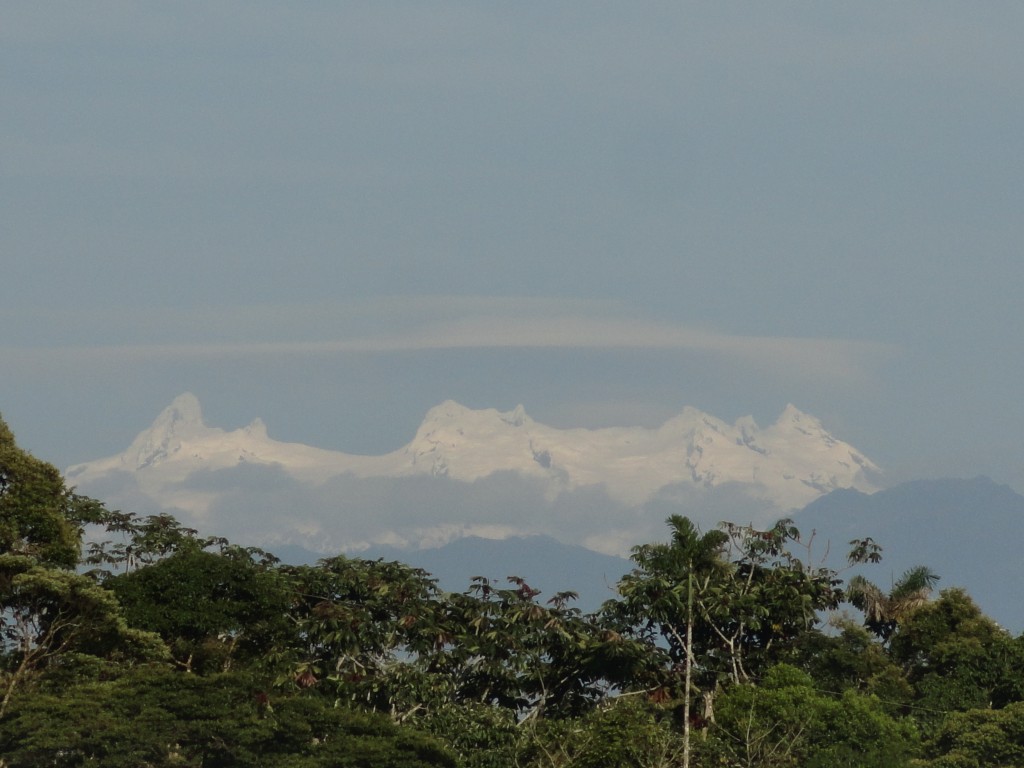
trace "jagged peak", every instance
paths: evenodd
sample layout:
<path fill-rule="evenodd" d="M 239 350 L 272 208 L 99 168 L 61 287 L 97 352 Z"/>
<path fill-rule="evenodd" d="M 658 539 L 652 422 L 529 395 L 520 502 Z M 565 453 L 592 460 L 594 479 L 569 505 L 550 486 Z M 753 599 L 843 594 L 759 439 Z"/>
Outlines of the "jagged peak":
<path fill-rule="evenodd" d="M 175 450 L 182 439 L 210 432 L 203 420 L 201 405 L 197 397 L 190 392 L 185 392 L 177 397 L 161 412 L 148 429 L 139 434 L 124 455 L 124 460 L 130 465 L 140 469 L 159 461 Z"/>
<path fill-rule="evenodd" d="M 706 413 L 695 407 L 687 405 L 683 408 L 681 412 L 665 421 L 660 428 L 661 430 L 676 428 L 682 425 L 691 425 L 699 423 L 706 415 Z"/>
<path fill-rule="evenodd" d="M 867 488 L 871 483 L 865 474 L 877 469 L 870 461 L 823 430 L 818 421 L 789 403 L 775 424 L 762 430 L 749 415 L 729 424 L 691 405 L 657 429 L 630 427 L 610 429 L 558 429 L 532 421 L 522 404 L 504 412 L 494 408 L 474 409 L 449 399 L 430 409 L 413 439 L 403 448 L 381 457 L 305 452 L 296 444 L 278 444 L 269 437 L 263 420 L 256 418 L 246 427 L 232 432 L 205 426 L 198 398 L 187 392 L 176 398 L 124 453 L 96 463 L 96 471 L 145 470 L 157 478 L 160 464 L 173 464 L 168 476 L 179 482 L 184 468 L 210 461 L 222 463 L 244 454 L 259 457 L 262 462 L 295 467 L 296 476 L 324 477 L 350 472 L 360 476 L 403 476 L 427 472 L 469 482 L 499 471 L 523 472 L 531 477 L 542 474 L 558 484 L 556 491 L 602 483 L 631 504 L 647 498 L 659 488 L 686 479 L 686 467 L 698 468 L 692 479 L 707 486 L 728 483 L 746 483 L 757 493 L 786 508 L 801 506 L 815 493 L 846 484 Z"/>
<path fill-rule="evenodd" d="M 463 405 L 453 400 L 447 400 L 427 411 L 421 426 L 443 423 L 459 422 L 480 423 L 500 421 L 512 426 L 519 426 L 532 421 L 526 412 L 524 406 L 520 404 L 510 411 L 501 412 L 493 408 L 475 409 Z"/>
<path fill-rule="evenodd" d="M 723 434 L 729 431 L 729 426 L 721 420 L 698 408 L 691 406 L 685 406 L 681 412 L 664 423 L 659 429 L 661 433 L 665 434 L 698 432 L 707 429 Z"/>
<path fill-rule="evenodd" d="M 161 413 L 154 423 L 177 422 L 191 424 L 204 425 L 201 405 L 197 397 L 192 392 L 184 392 L 176 397 Z"/>
<path fill-rule="evenodd" d="M 428 410 L 424 418 L 424 423 L 434 421 L 451 419 L 460 416 L 473 412 L 474 410 L 453 400 L 448 399 Z"/>
<path fill-rule="evenodd" d="M 202 409 L 198 398 L 190 392 L 185 392 L 177 397 L 161 412 L 148 429 L 138 437 L 150 440 L 157 438 L 180 436 L 204 430 L 206 426 L 203 419 Z"/>
<path fill-rule="evenodd" d="M 423 419 L 410 446 L 419 443 L 422 439 L 427 439 L 439 430 L 443 431 L 453 428 L 462 430 L 462 426 L 472 422 L 474 414 L 480 413 L 449 399 L 429 409 Z"/>
<path fill-rule="evenodd" d="M 777 424 L 788 421 L 807 421 L 819 423 L 817 418 L 801 410 L 791 403 L 788 403 L 777 420 Z"/>
<path fill-rule="evenodd" d="M 760 431 L 760 428 L 752 415 L 747 415 L 736 420 L 735 427 L 744 434 L 752 434 Z"/>
<path fill-rule="evenodd" d="M 246 433 L 254 437 L 261 438 L 268 438 L 266 423 L 260 418 L 255 418 L 245 429 Z"/>
<path fill-rule="evenodd" d="M 501 420 L 510 425 L 517 427 L 521 426 L 531 419 L 526 413 L 523 404 L 519 404 L 511 411 L 505 412 L 500 414 Z"/>
<path fill-rule="evenodd" d="M 806 434 L 830 438 L 831 436 L 818 418 L 801 410 L 792 404 L 788 404 L 772 426 L 773 430 L 794 431 Z"/>

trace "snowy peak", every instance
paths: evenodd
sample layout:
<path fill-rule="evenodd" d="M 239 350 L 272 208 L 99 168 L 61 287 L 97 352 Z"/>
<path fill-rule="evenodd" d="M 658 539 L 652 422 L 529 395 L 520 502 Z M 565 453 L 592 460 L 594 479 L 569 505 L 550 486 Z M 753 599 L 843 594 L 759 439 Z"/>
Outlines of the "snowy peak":
<path fill-rule="evenodd" d="M 818 419 L 801 411 L 790 403 L 784 410 L 773 426 L 776 431 L 788 431 L 806 435 L 813 438 L 822 438 L 833 439 L 824 428 Z"/>
<path fill-rule="evenodd" d="M 499 428 L 499 424 L 518 427 L 532 421 L 521 404 L 511 411 L 503 412 L 493 409 L 475 410 L 451 400 L 446 401 L 428 411 L 416 435 L 442 428 L 473 431 Z"/>
<path fill-rule="evenodd" d="M 807 419 L 817 421 L 814 417 L 803 412 L 793 404 L 788 403 L 777 421 L 779 422 L 792 420 L 793 421 L 799 421 L 803 419 Z"/>
<path fill-rule="evenodd" d="M 257 440 L 267 440 L 269 439 L 266 425 L 261 418 L 255 418 L 243 431 L 249 436 Z"/>
<path fill-rule="evenodd" d="M 512 411 L 474 410 L 450 401 L 431 410 L 403 454 L 411 463 L 402 473 L 427 473 L 470 482 L 502 469 L 545 480 L 550 495 L 584 486 L 602 485 L 613 498 L 630 505 L 642 504 L 667 485 L 687 484 L 706 489 L 732 484 L 745 488 L 748 494 L 784 509 L 796 508 L 833 489 L 852 486 L 866 491 L 875 490 L 869 474 L 879 469 L 850 446 L 830 436 L 817 419 L 789 405 L 771 427 L 761 430 L 751 416 L 742 418 L 732 425 L 690 406 L 658 428 L 555 429 L 531 420 L 520 405 Z"/>
<path fill-rule="evenodd" d="M 123 465 L 133 470 L 142 469 L 162 460 L 180 449 L 184 441 L 198 439 L 223 432 L 220 430 L 207 428 L 203 420 L 202 411 L 198 398 L 189 391 L 174 399 L 170 405 L 161 412 L 150 427 L 136 437 L 132 444 L 123 456 Z"/>
<path fill-rule="evenodd" d="M 500 415 L 503 421 L 513 427 L 521 427 L 529 421 L 532 421 L 526 414 L 523 404 L 518 404 L 515 409 L 507 413 Z"/>
<path fill-rule="evenodd" d="M 170 405 L 158 416 L 156 423 L 170 420 L 172 422 L 203 425 L 202 409 L 198 398 L 190 392 L 185 392 L 174 399 Z"/>
<path fill-rule="evenodd" d="M 249 465 L 275 466 L 301 483 L 321 484 L 339 476 L 393 478 L 427 475 L 470 483 L 500 472 L 511 472 L 541 483 L 549 500 L 583 487 L 602 487 L 609 497 L 630 507 L 644 504 L 668 486 L 710 489 L 727 485 L 782 511 L 802 507 L 822 494 L 840 488 L 875 491 L 872 475 L 879 469 L 855 449 L 830 435 L 817 419 L 789 405 L 773 425 L 762 430 L 750 416 L 732 425 L 690 406 L 657 429 L 634 427 L 557 429 L 534 421 L 520 404 L 510 411 L 469 408 L 450 400 L 430 409 L 408 445 L 382 456 L 359 456 L 271 440 L 261 419 L 231 432 L 205 425 L 198 399 L 188 392 L 175 399 L 123 454 L 69 468 L 68 479 L 77 483 L 91 482 L 116 471 L 134 474 L 141 488 L 155 498 L 187 486 L 192 473 Z M 197 506 L 199 496 L 181 493 L 174 502 L 184 508 Z M 201 502 L 209 505 L 213 497 L 206 493 Z"/>
<path fill-rule="evenodd" d="M 401 452 L 412 463 L 404 469 L 403 474 L 424 472 L 470 482 L 504 468 L 535 475 L 539 466 L 545 459 L 536 460 L 530 446 L 532 429 L 535 425 L 521 404 L 511 411 L 503 412 L 493 409 L 474 410 L 450 400 L 429 410 L 413 440 Z"/>

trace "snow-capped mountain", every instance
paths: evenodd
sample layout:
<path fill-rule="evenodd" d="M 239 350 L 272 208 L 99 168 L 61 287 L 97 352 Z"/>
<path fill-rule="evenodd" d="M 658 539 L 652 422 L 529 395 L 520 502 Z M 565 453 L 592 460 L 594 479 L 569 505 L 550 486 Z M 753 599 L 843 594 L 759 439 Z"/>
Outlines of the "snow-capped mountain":
<path fill-rule="evenodd" d="M 233 432 L 205 425 L 198 399 L 188 392 L 178 397 L 119 455 L 70 467 L 65 475 L 71 484 L 88 487 L 115 473 L 131 473 L 143 494 L 175 508 L 203 514 L 217 498 L 217 490 L 197 488 L 187 482 L 193 474 L 237 467 L 274 467 L 302 484 L 321 484 L 335 477 L 396 478 L 426 475 L 470 483 L 504 471 L 542 482 L 547 499 L 584 487 L 602 487 L 611 498 L 625 505 L 641 505 L 667 486 L 686 485 L 706 489 L 732 485 L 780 510 L 798 509 L 823 494 L 839 488 L 876 491 L 871 478 L 879 469 L 860 452 L 829 434 L 818 420 L 789 405 L 774 424 L 761 430 L 750 416 L 730 425 L 690 406 L 658 428 L 557 429 L 535 422 L 520 405 L 511 411 L 474 410 L 449 400 L 430 410 L 410 443 L 394 452 L 377 456 L 354 455 L 273 440 L 261 419 Z"/>
<path fill-rule="evenodd" d="M 765 507 L 766 516 L 799 508 L 834 489 L 851 487 L 870 494 L 878 468 L 850 445 L 828 434 L 818 420 L 789 405 L 774 424 L 762 430 L 749 416 L 731 425 L 690 407 L 658 428 L 557 429 L 532 420 L 520 406 L 509 412 L 469 409 L 449 399 L 429 411 L 412 440 L 398 450 L 381 456 L 356 456 L 272 439 L 260 419 L 231 432 L 205 425 L 197 396 L 187 393 L 178 396 L 150 427 L 138 435 L 125 453 L 68 468 L 68 482 L 117 506 L 167 509 L 196 521 L 222 525 L 229 509 L 250 511 L 274 495 L 268 476 L 291 488 L 277 506 L 297 507 L 301 494 L 317 494 L 318 515 L 297 524 L 293 508 L 289 520 L 313 539 L 322 534 L 325 517 L 345 518 L 345 532 L 331 537 L 334 546 L 375 544 L 422 544 L 426 529 L 445 529 L 444 540 L 473 535 L 550 532 L 541 511 L 530 524 L 516 511 L 488 519 L 485 512 L 450 511 L 454 522 L 427 518 L 422 501 L 385 513 L 381 504 L 351 507 L 371 490 L 378 495 L 388 482 L 397 488 L 432 480 L 431 493 L 438 493 L 438 485 L 478 485 L 515 477 L 531 490 L 530 506 L 562 505 L 577 492 L 605 499 L 619 510 L 635 510 L 672 488 L 684 488 L 689 496 L 727 487 Z M 265 489 L 258 502 L 239 500 L 255 482 Z M 595 533 L 581 517 L 580 542 Z M 402 520 L 416 525 L 404 535 L 394 535 Z M 461 502 L 438 496 L 438 507 L 457 507 Z M 489 505 L 479 492 L 472 498 L 477 510 Z"/>
<path fill-rule="evenodd" d="M 783 510 L 797 508 L 836 488 L 875 490 L 868 476 L 879 469 L 858 451 L 828 434 L 818 420 L 789 405 L 775 424 L 761 431 L 749 416 L 732 426 L 690 406 L 658 428 L 557 429 L 534 422 L 520 406 L 505 414 L 492 409 L 475 411 L 449 401 L 430 410 L 412 442 L 399 453 L 408 460 L 398 472 L 426 472 L 468 482 L 500 470 L 512 470 L 525 475 L 545 478 L 553 491 L 603 484 L 612 497 L 630 505 L 642 503 L 666 486 L 686 483 L 706 489 L 734 483 Z"/>

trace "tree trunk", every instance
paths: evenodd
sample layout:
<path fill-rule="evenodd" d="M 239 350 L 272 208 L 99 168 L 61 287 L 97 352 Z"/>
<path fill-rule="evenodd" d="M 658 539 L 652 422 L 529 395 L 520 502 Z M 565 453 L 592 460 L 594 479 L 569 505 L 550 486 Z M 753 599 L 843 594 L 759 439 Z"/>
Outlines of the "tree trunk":
<path fill-rule="evenodd" d="M 692 664 L 693 660 L 692 643 L 693 603 L 693 592 L 692 561 L 688 570 L 687 621 L 685 651 L 684 715 L 683 732 L 684 738 L 682 762 L 684 768 L 689 768 L 690 762 L 690 740 L 691 734 L 690 711 L 690 693 L 692 678 Z"/>

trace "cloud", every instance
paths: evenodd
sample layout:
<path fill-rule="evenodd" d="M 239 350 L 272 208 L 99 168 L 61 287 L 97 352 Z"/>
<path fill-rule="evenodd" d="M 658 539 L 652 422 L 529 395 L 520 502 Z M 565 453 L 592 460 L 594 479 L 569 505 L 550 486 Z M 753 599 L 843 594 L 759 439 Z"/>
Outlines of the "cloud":
<path fill-rule="evenodd" d="M 753 499 L 735 488 L 698 489 L 688 486 L 670 486 L 644 505 L 630 506 L 614 500 L 599 486 L 589 486 L 548 499 L 541 482 L 509 472 L 499 472 L 471 483 L 433 477 L 367 478 L 339 476 L 320 486 L 303 485 L 275 467 L 240 466 L 228 469 L 196 472 L 168 491 L 166 498 L 193 499 L 199 496 L 213 500 L 203 511 L 187 511 L 179 507 L 164 508 L 138 487 L 135 476 L 120 472 L 99 483 L 81 486 L 78 490 L 104 500 L 110 507 L 145 515 L 166 511 L 204 535 L 222 535 L 237 543 L 273 549 L 276 545 L 297 545 L 327 554 L 357 552 L 382 544 L 407 549 L 438 546 L 463 537 L 504 538 L 516 535 L 548 535 L 566 543 L 582 545 L 605 554 L 627 555 L 632 546 L 664 538 L 664 521 L 671 514 L 685 514 L 707 530 L 722 520 L 770 525 L 780 513 L 774 506 Z"/>
<path fill-rule="evenodd" d="M 892 345 L 845 339 L 782 337 L 731 334 L 639 317 L 620 303 L 582 300 L 473 296 L 469 297 L 391 297 L 337 306 L 249 307 L 218 310 L 167 310 L 135 319 L 130 312 L 94 313 L 76 320 L 66 316 L 59 327 L 72 329 L 90 325 L 125 335 L 128 328 L 151 327 L 167 340 L 156 344 L 127 339 L 118 344 L 51 344 L 0 350 L 6 361 L 139 363 L 152 362 L 213 362 L 225 360 L 328 357 L 356 354 L 396 355 L 433 350 L 560 349 L 661 352 L 667 355 L 708 354 L 776 377 L 852 381 L 865 380 L 879 364 L 896 353 Z"/>

